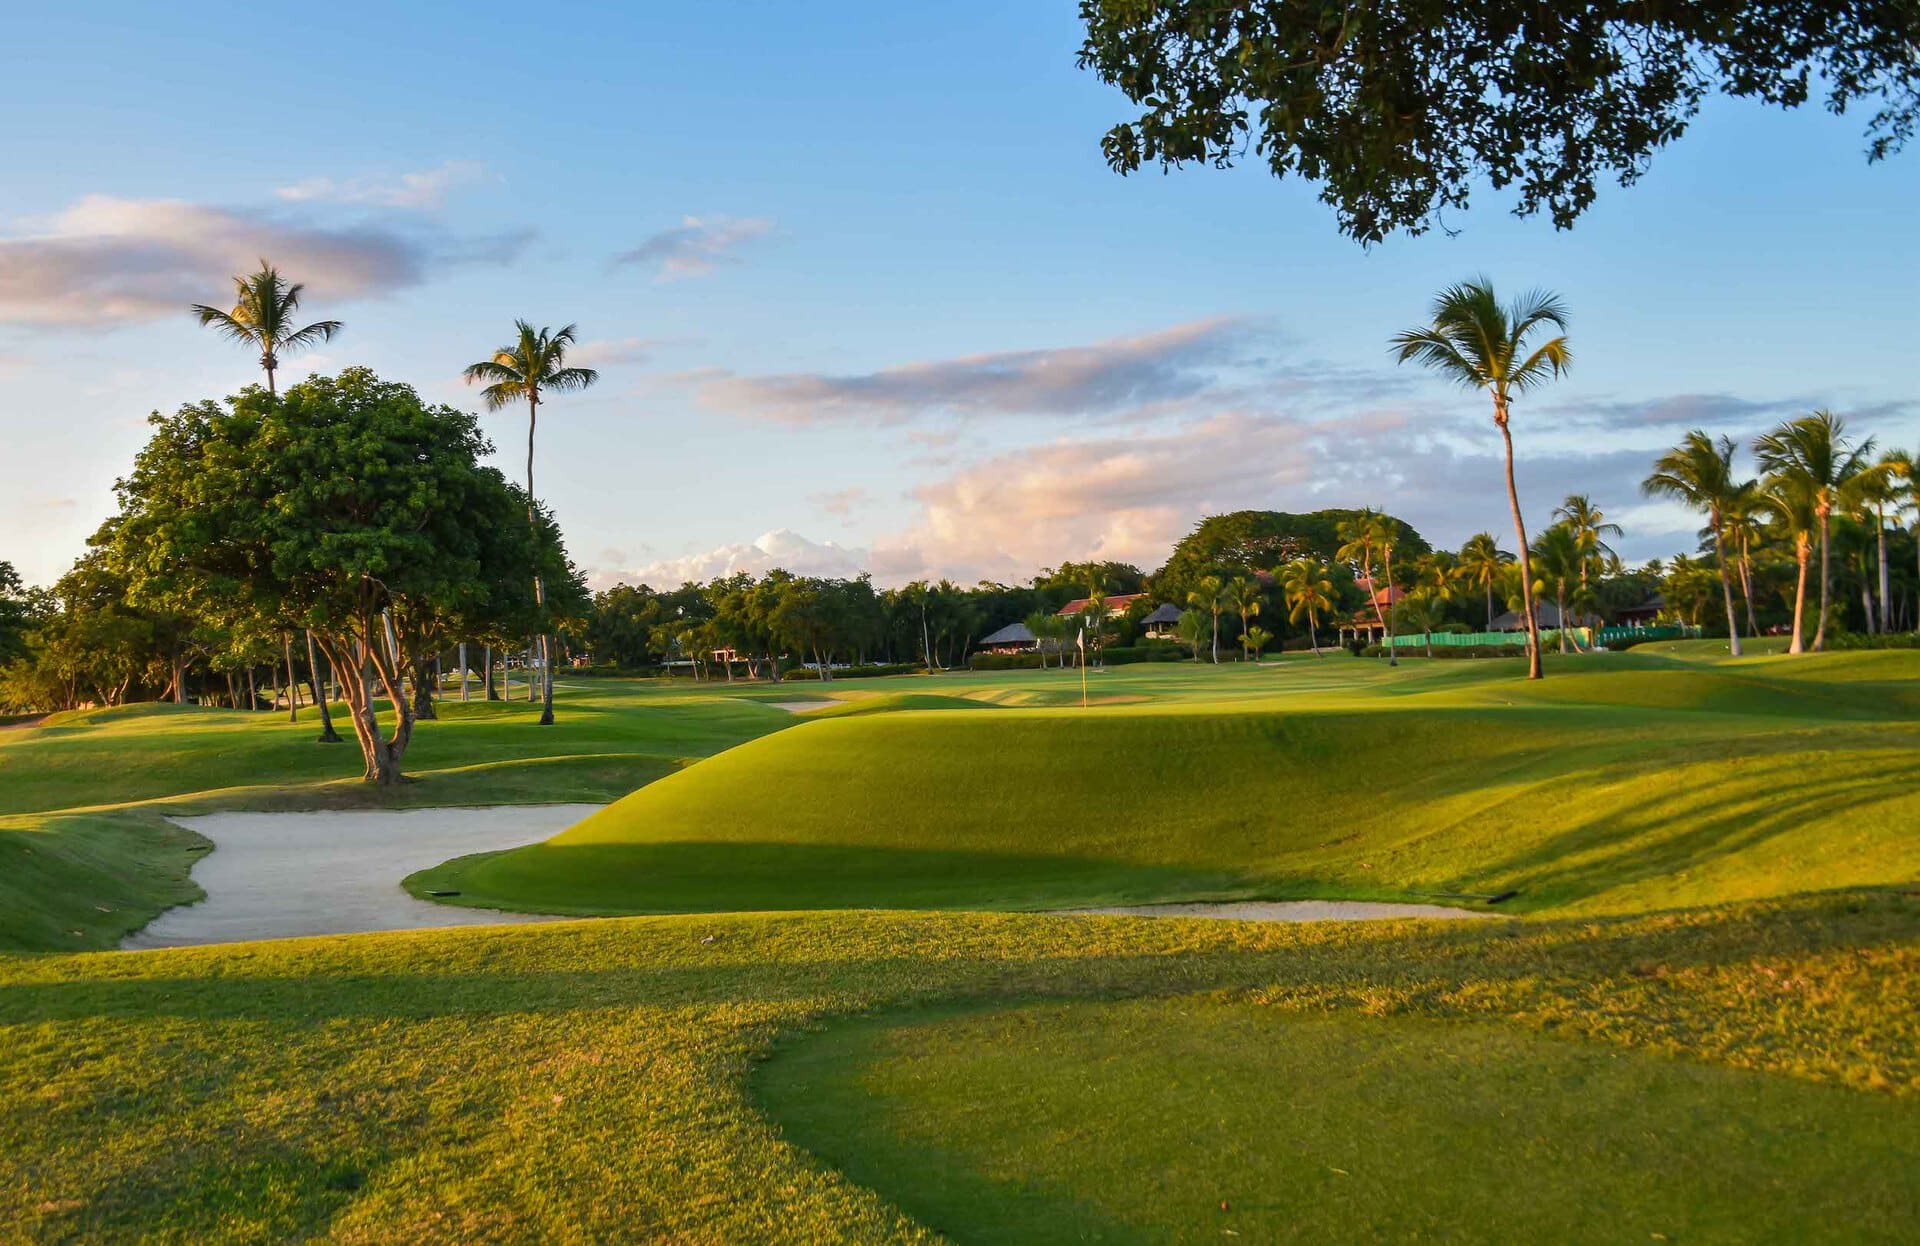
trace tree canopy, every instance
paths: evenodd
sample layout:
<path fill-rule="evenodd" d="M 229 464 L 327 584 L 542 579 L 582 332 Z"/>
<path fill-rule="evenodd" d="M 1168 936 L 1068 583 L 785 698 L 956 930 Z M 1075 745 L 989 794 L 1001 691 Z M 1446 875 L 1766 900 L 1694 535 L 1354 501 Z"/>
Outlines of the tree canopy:
<path fill-rule="evenodd" d="M 1346 234 L 1365 243 L 1429 229 L 1446 209 L 1465 208 L 1477 180 L 1516 191 L 1519 216 L 1547 212 L 1561 229 L 1573 225 L 1608 178 L 1628 186 L 1646 170 L 1652 154 L 1680 136 L 1707 97 L 1718 93 L 1796 108 L 1820 92 L 1834 113 L 1868 103 L 1867 157 L 1883 159 L 1910 139 L 1920 107 L 1920 8 L 1910 0 L 1616 0 L 1556 5 L 1527 0 L 1080 0 L 1087 35 L 1078 59 L 1143 111 L 1109 130 L 1101 144 L 1109 165 L 1124 175 L 1149 164 L 1229 166 L 1253 151 L 1277 177 L 1297 176 L 1315 184 Z"/>
<path fill-rule="evenodd" d="M 334 378 L 315 377 L 275 398 L 254 386 L 225 401 L 189 405 L 171 417 L 155 416 L 152 439 L 117 488 L 122 509 L 97 538 L 126 574 L 135 604 L 180 610 L 242 633 L 269 635 L 309 628 L 343 683 L 370 780 L 396 782 L 414 718 L 401 684 L 447 637 L 510 627 L 524 635 L 541 625 L 522 585 L 534 555 L 523 495 L 477 459 L 489 449 L 472 415 L 426 404 L 406 385 L 383 381 L 366 369 L 351 369 Z M 393 729 L 384 736 L 374 715 L 374 686 L 394 707 Z"/>

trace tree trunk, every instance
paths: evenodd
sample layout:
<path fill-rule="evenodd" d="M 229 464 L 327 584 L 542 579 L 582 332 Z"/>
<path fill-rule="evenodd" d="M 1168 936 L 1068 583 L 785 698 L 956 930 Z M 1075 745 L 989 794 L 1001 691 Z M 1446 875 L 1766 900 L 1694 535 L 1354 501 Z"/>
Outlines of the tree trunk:
<path fill-rule="evenodd" d="M 289 715 L 289 722 L 297 724 L 299 707 L 297 697 L 298 687 L 291 646 L 291 634 L 283 634 L 283 654 L 286 668 Z"/>
<path fill-rule="evenodd" d="M 1568 652 L 1568 627 L 1564 593 L 1564 581 L 1556 578 L 1556 590 L 1555 599 L 1559 625 L 1557 629 L 1557 649 L 1562 656 Z"/>
<path fill-rule="evenodd" d="M 492 649 L 490 644 L 484 647 L 483 660 L 483 677 L 484 701 L 499 701 L 503 699 L 501 693 L 496 690 L 495 681 L 496 666 L 492 658 Z"/>
<path fill-rule="evenodd" d="M 460 684 L 460 700 L 464 703 L 469 702 L 468 679 L 468 644 L 464 641 L 459 643 L 458 652 L 458 660 Z"/>
<path fill-rule="evenodd" d="M 1219 661 L 1218 649 L 1219 629 L 1219 612 L 1215 610 L 1212 617 L 1212 638 L 1211 651 L 1212 663 L 1217 665 Z M 1084 655 L 1081 662 L 1084 666 Z"/>
<path fill-rule="evenodd" d="M 232 671 L 228 670 L 223 672 L 229 695 L 230 708 L 239 709 L 238 696 Z"/>
<path fill-rule="evenodd" d="M 1886 635 L 1891 629 L 1889 614 L 1889 597 L 1890 575 L 1884 514 L 1876 510 L 1877 561 L 1879 606 L 1878 613 L 1878 632 Z"/>
<path fill-rule="evenodd" d="M 1518 544 L 1518 559 L 1520 568 L 1523 611 L 1528 636 L 1529 656 L 1529 679 L 1543 679 L 1543 663 L 1532 591 L 1529 547 L 1515 479 L 1513 452 L 1505 401 L 1496 397 L 1495 419 L 1503 440 L 1507 491 Z"/>
<path fill-rule="evenodd" d="M 254 669 L 250 662 L 246 671 L 246 682 L 248 694 L 248 709 L 251 713 L 259 710 L 259 700 L 256 686 Z"/>
<path fill-rule="evenodd" d="M 1757 638 L 1759 633 L 1753 607 L 1753 596 L 1750 555 L 1746 537 L 1743 533 L 1741 540 L 1741 549 L 1739 562 L 1742 585 L 1742 596 L 1749 629 L 1749 636 Z"/>
<path fill-rule="evenodd" d="M 332 723 L 328 693 L 319 680 L 315 646 L 311 630 L 307 631 L 307 641 L 309 664 L 309 685 L 320 713 L 322 728 L 318 743 L 337 743 L 342 741 Z M 331 656 L 329 658 L 331 683 Z"/>
<path fill-rule="evenodd" d="M 1394 643 L 1395 637 L 1391 616 L 1392 594 L 1391 553 L 1392 544 L 1385 544 L 1383 548 L 1383 572 L 1386 582 L 1386 609 L 1382 614 L 1382 623 L 1385 630 L 1389 667 L 1397 666 L 1397 649 Z"/>
<path fill-rule="evenodd" d="M 1720 516 L 1716 512 L 1710 516 L 1715 535 L 1715 551 L 1729 631 L 1730 655 L 1737 658 L 1743 655 L 1732 597 L 1732 590 L 1725 552 Z"/>
<path fill-rule="evenodd" d="M 1829 552 L 1830 546 L 1830 511 L 1823 506 L 1816 511 L 1820 525 L 1820 577 L 1819 614 L 1812 646 L 1813 651 L 1819 652 L 1824 649 L 1829 604 L 1830 582 Z"/>
<path fill-rule="evenodd" d="M 177 644 L 173 649 L 172 660 L 174 685 L 173 690 L 173 700 L 176 705 L 183 705 L 187 703 L 185 684 L 186 665 L 180 648 Z"/>
<path fill-rule="evenodd" d="M 1796 551 L 1797 574 L 1790 645 L 1788 650 L 1789 654 L 1800 654 L 1805 652 L 1803 641 L 1803 616 L 1810 556 L 1810 535 L 1804 532 L 1796 535 Z"/>

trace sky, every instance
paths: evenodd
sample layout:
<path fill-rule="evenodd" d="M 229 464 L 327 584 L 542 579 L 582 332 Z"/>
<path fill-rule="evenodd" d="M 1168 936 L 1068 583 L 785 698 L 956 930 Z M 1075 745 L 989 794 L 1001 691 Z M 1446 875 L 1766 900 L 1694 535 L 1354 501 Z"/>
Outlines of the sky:
<path fill-rule="evenodd" d="M 579 328 L 576 362 L 600 369 L 599 385 L 543 407 L 536 478 L 589 582 L 674 584 L 735 570 L 1016 581 L 1065 560 L 1112 557 L 1152 570 L 1205 513 L 1382 506 L 1449 547 L 1484 529 L 1513 544 L 1487 401 L 1393 365 L 1387 338 L 1421 321 L 1436 289 L 1481 274 L 1505 292 L 1548 286 L 1570 306 L 1574 369 L 1514 412 L 1521 500 L 1534 527 L 1570 492 L 1584 492 L 1628 530 L 1618 549 L 1631 560 L 1693 548 L 1697 519 L 1637 493 L 1652 457 L 1694 425 L 1741 438 L 1820 405 L 1885 445 L 1920 446 L 1920 151 L 1866 164 L 1864 117 L 1716 100 L 1631 189 L 1609 188 L 1571 232 L 1515 216 L 1490 188 L 1442 231 L 1363 248 L 1341 236 L 1313 187 L 1250 168 L 1114 175 L 1100 159 L 1099 136 L 1130 113 L 1124 98 L 1074 65 L 1080 37 L 1073 0 L 782 5 L 573 5 L 537 12 L 492 3 L 259 7 L 73 3 L 13 16 L 0 86 L 0 544 L 28 582 L 52 582 L 84 548 L 157 412 L 257 381 L 255 356 L 196 326 L 185 306 L 227 301 L 233 276 L 264 256 L 306 287 L 306 312 L 346 323 L 335 341 L 286 361 L 281 382 L 357 364 L 412 384 L 429 400 L 480 409 L 460 370 L 509 338 L 515 318 Z M 484 416 L 508 474 L 523 471 L 524 410 Z"/>

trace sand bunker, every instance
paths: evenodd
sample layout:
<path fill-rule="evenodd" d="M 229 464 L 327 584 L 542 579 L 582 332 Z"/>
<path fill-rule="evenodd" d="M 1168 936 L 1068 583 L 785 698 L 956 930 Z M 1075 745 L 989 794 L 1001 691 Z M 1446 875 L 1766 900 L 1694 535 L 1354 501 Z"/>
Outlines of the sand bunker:
<path fill-rule="evenodd" d="M 601 805 L 572 804 L 366 812 L 225 813 L 172 819 L 211 840 L 216 848 L 193 866 L 192 876 L 208 896 L 197 904 L 170 909 L 121 944 L 129 950 L 310 935 L 549 920 L 553 918 L 444 905 L 414 898 L 399 886 L 403 877 L 456 856 L 507 848 L 542 840 L 594 813 Z"/>

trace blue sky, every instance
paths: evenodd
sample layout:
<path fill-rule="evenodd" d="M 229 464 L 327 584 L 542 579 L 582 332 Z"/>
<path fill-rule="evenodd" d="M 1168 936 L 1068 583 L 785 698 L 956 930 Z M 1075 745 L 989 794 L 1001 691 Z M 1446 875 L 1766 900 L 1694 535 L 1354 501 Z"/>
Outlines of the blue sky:
<path fill-rule="evenodd" d="M 1250 169 L 1116 176 L 1099 159 L 1098 137 L 1127 107 L 1073 62 L 1079 34 L 1071 0 L 962 6 L 713 4 L 556 8 L 530 23 L 524 5 L 317 6 L 313 9 L 78 4 L 14 19 L 0 135 L 0 553 L 34 582 L 58 576 L 111 505 L 110 486 L 144 439 L 144 416 L 255 380 L 252 358 L 190 323 L 184 304 L 219 301 L 256 252 L 309 284 L 308 308 L 348 329 L 288 371 L 366 363 L 437 400 L 475 406 L 458 370 L 507 337 L 513 318 L 577 323 L 602 384 L 544 409 L 538 483 L 595 583 L 765 568 L 1013 578 L 1067 558 L 1120 557 L 1151 567 L 1204 512 L 1243 507 L 1385 506 L 1449 545 L 1482 528 L 1506 532 L 1493 435 L 1482 402 L 1393 368 L 1384 346 L 1442 284 L 1484 272 L 1503 287 L 1552 286 L 1572 307 L 1576 371 L 1516 414 L 1522 496 L 1536 525 L 1568 491 L 1585 490 L 1630 529 L 1622 551 L 1638 558 L 1691 545 L 1692 520 L 1634 493 L 1651 455 L 1693 423 L 1741 436 L 1813 405 L 1831 405 L 1887 444 L 1920 444 L 1920 354 L 1914 344 L 1920 152 L 1869 167 L 1861 156 L 1863 119 L 1718 101 L 1630 190 L 1611 189 L 1572 233 L 1513 218 L 1491 190 L 1444 233 L 1363 249 L 1341 237 L 1311 188 Z M 519 412 L 486 417 L 511 472 L 525 429 Z"/>

